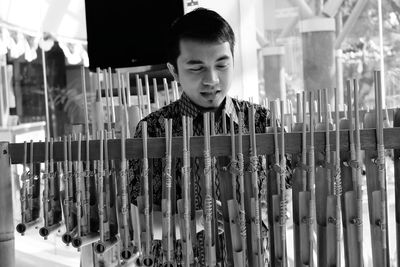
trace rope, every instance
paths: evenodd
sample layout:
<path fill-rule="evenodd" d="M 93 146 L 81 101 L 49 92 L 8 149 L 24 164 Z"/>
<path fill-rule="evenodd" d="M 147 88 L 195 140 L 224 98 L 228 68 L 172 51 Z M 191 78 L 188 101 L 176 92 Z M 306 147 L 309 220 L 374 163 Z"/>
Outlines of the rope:
<path fill-rule="evenodd" d="M 340 197 L 342 194 L 342 184 L 341 175 L 341 171 L 340 167 L 337 167 L 335 172 L 334 179 L 335 180 L 334 187 L 335 196 Z"/>

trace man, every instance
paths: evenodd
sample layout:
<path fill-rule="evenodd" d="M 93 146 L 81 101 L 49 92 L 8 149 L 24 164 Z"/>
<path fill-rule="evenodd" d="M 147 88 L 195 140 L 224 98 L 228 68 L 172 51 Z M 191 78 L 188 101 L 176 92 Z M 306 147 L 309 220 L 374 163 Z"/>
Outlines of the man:
<path fill-rule="evenodd" d="M 215 128 L 216 134 L 222 134 L 222 116 L 226 116 L 229 133 L 230 120 L 234 121 L 235 133 L 238 129 L 238 111 L 244 111 L 244 121 L 245 127 L 244 132 L 248 132 L 248 110 L 250 103 L 245 101 L 241 101 L 231 98 L 227 95 L 229 91 L 233 77 L 235 36 L 231 27 L 222 17 L 215 12 L 207 9 L 199 8 L 183 16 L 172 25 L 168 46 L 169 61 L 167 65 L 174 78 L 180 85 L 183 92 L 180 99 L 152 113 L 143 119 L 147 124 L 148 137 L 165 137 L 164 118 L 173 118 L 173 136 L 182 136 L 182 114 L 193 118 L 193 136 L 203 136 L 203 112 L 215 112 Z M 162 195 L 162 167 L 154 168 L 152 181 L 153 189 L 153 210 L 160 210 Z M 270 125 L 270 114 L 268 110 L 256 104 L 255 124 L 257 133 L 265 132 L 266 127 Z M 140 164 L 132 164 L 136 174 L 130 183 L 133 202 L 140 193 Z M 142 137 L 142 125 L 140 122 L 135 132 L 135 137 Z M 191 175 L 196 187 L 202 183 L 196 180 L 201 174 L 195 173 Z M 181 198 L 181 188 L 177 181 L 176 199 Z M 196 209 L 201 210 L 203 205 L 201 199 L 196 199 Z M 176 177 L 180 177 L 180 167 L 179 163 L 175 166 L 177 171 Z M 205 263 L 202 255 L 198 255 L 200 263 Z M 162 166 L 161 161 L 155 162 L 157 166 Z M 192 166 L 192 171 L 197 167 Z"/>

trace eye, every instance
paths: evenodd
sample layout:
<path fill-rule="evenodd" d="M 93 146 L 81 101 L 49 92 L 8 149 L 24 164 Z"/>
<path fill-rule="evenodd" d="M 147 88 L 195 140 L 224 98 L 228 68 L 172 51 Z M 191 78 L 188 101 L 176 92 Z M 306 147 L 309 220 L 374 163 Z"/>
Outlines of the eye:
<path fill-rule="evenodd" d="M 217 65 L 217 68 L 223 70 L 229 67 L 229 64 L 227 63 L 225 64 L 221 64 Z"/>
<path fill-rule="evenodd" d="M 189 68 L 190 71 L 195 72 L 199 72 L 204 69 L 203 68 L 202 66 L 197 66 L 195 67 Z"/>

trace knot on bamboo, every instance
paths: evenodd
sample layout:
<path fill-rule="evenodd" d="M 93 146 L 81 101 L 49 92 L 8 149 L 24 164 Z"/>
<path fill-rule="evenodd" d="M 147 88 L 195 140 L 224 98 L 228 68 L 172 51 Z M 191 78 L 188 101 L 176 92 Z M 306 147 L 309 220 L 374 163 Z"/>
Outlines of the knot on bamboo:
<path fill-rule="evenodd" d="M 337 219 L 333 217 L 328 217 L 327 221 L 329 224 L 333 224 L 336 225 L 337 223 Z"/>
<path fill-rule="evenodd" d="M 335 182 L 334 185 L 334 191 L 336 196 L 341 196 L 342 194 L 342 184 L 341 175 L 341 171 L 340 167 L 337 167 L 335 173 L 334 178 Z"/>
<path fill-rule="evenodd" d="M 240 217 L 239 218 L 240 234 L 242 237 L 246 238 L 246 224 L 245 215 L 245 211 L 241 209 L 239 209 L 239 213 Z"/>
<path fill-rule="evenodd" d="M 287 205 L 287 201 L 285 196 L 283 196 L 283 198 L 280 202 L 280 211 L 279 222 L 280 226 L 284 226 L 286 223 Z"/>
<path fill-rule="evenodd" d="M 120 177 L 124 177 L 128 175 L 128 171 L 125 169 L 126 170 L 121 170 L 119 171 L 119 175 Z"/>
<path fill-rule="evenodd" d="M 206 218 L 206 221 L 211 221 L 212 215 L 213 203 L 213 199 L 211 195 L 206 195 L 204 201 L 204 210 Z"/>
<path fill-rule="evenodd" d="M 126 206 L 122 206 L 124 207 L 121 207 L 121 213 L 124 215 L 128 213 L 128 208 Z"/>
<path fill-rule="evenodd" d="M 244 165 L 244 158 L 243 153 L 239 153 L 237 154 L 238 160 L 238 164 L 239 176 L 242 176 L 243 175 Z"/>
<path fill-rule="evenodd" d="M 304 216 L 303 218 L 302 216 L 301 223 L 309 225 L 312 225 L 313 223 L 313 218 L 310 216 Z"/>
<path fill-rule="evenodd" d="M 386 223 L 382 223 L 384 222 L 380 219 L 378 219 L 375 221 L 375 225 L 379 227 L 381 231 L 383 231 L 387 229 L 387 227 Z"/>
<path fill-rule="evenodd" d="M 350 218 L 350 223 L 356 225 L 358 227 L 362 226 L 363 223 L 361 218 L 359 217 L 355 217 L 351 219 Z"/>
<path fill-rule="evenodd" d="M 187 166 L 185 168 L 185 166 L 181 168 L 182 172 L 182 174 L 189 175 L 190 173 L 191 168 Z"/>
<path fill-rule="evenodd" d="M 49 180 L 50 179 L 54 179 L 56 175 L 56 173 L 54 172 L 49 172 L 48 175 Z"/>
<path fill-rule="evenodd" d="M 248 159 L 250 160 L 248 171 L 252 173 L 254 173 L 258 171 L 258 164 L 259 166 L 258 157 L 256 156 L 252 156 Z"/>
<path fill-rule="evenodd" d="M 378 151 L 378 156 L 376 162 L 376 163 L 378 166 L 379 171 L 385 170 L 385 150 L 384 145 L 379 145 L 377 149 Z"/>
<path fill-rule="evenodd" d="M 205 150 L 204 153 L 204 175 L 207 176 L 211 171 L 211 159 L 210 152 L 207 150 Z"/>

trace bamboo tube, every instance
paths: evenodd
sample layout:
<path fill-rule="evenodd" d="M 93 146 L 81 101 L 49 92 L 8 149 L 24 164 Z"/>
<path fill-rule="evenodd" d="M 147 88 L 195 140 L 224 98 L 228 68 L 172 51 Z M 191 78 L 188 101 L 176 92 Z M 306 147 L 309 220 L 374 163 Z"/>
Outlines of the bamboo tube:
<path fill-rule="evenodd" d="M 389 262 L 388 259 L 389 251 L 387 245 L 387 202 L 386 195 L 387 191 L 386 188 L 385 165 L 385 150 L 383 136 L 383 123 L 382 100 L 381 75 L 381 71 L 375 71 L 374 74 L 375 95 L 376 117 L 376 123 L 377 127 L 376 130 L 378 159 L 377 157 L 378 170 L 380 189 L 381 198 L 380 202 L 381 216 L 380 226 L 382 234 L 381 236 L 382 240 L 382 254 L 383 266 L 388 266 Z"/>
<path fill-rule="evenodd" d="M 130 81 L 130 75 L 128 71 L 126 74 L 126 94 L 127 100 L 126 104 L 129 108 L 131 105 L 131 98 Z M 123 78 L 123 76 L 121 77 Z M 121 79 L 123 80 L 125 79 Z"/>
<path fill-rule="evenodd" d="M 280 216 L 280 206 L 282 197 L 281 192 L 281 177 L 279 157 L 279 151 L 277 119 L 277 101 L 271 101 L 270 105 L 272 112 L 272 122 L 274 141 L 274 154 L 275 162 L 273 166 L 276 174 L 277 187 L 276 189 L 278 193 L 272 196 L 272 211 L 274 219 L 273 222 L 274 244 L 274 254 L 275 264 L 279 266 L 284 265 L 285 260 L 283 250 L 285 246 L 283 242 L 285 239 L 282 238 L 283 233 L 282 232 L 283 228 L 280 223 L 282 219 Z"/>
<path fill-rule="evenodd" d="M 135 77 L 136 79 L 137 96 L 138 101 L 139 113 L 139 115 L 140 119 L 144 117 L 143 115 L 142 104 L 142 97 L 141 99 L 142 89 L 141 82 L 140 78 L 138 74 L 137 73 Z"/>
<path fill-rule="evenodd" d="M 312 249 L 310 237 L 310 222 L 311 224 L 310 215 L 310 209 L 309 202 L 311 197 L 311 193 L 307 189 L 308 182 L 307 181 L 307 174 L 309 167 L 307 164 L 307 126 L 306 121 L 307 99 L 306 92 L 303 92 L 302 111 L 303 122 L 302 127 L 302 140 L 301 161 L 302 171 L 301 178 L 303 187 L 301 192 L 299 192 L 299 224 L 300 235 L 300 258 L 302 266 L 309 266 L 312 260 Z"/>
<path fill-rule="evenodd" d="M 151 108 L 150 91 L 149 80 L 147 73 L 145 76 L 145 83 L 146 95 L 146 99 L 148 111 L 148 114 L 152 113 Z"/>
<path fill-rule="evenodd" d="M 394 149 L 394 163 L 395 169 L 394 167 L 395 194 L 395 198 L 396 200 L 400 199 L 400 149 Z M 400 205 L 399 201 L 395 202 L 396 225 L 396 251 L 397 255 L 400 255 Z M 398 108 L 394 111 L 393 118 L 393 127 L 400 127 L 400 108 Z M 400 263 L 400 260 L 398 257 L 398 267 Z"/>
<path fill-rule="evenodd" d="M 151 252 L 151 237 L 150 214 L 150 201 L 149 182 L 148 173 L 149 165 L 148 167 L 147 146 L 148 139 L 147 134 L 147 121 L 142 121 L 142 129 L 143 151 L 143 182 L 144 206 L 145 228 L 146 229 L 145 236 L 145 252 L 143 261 L 146 266 L 146 262 L 152 261 Z"/>
<path fill-rule="evenodd" d="M 158 94 L 157 82 L 156 78 L 153 78 L 153 84 L 154 100 L 156 108 L 157 111 L 160 107 L 159 103 Z"/>
<path fill-rule="evenodd" d="M 100 242 L 104 243 L 105 239 L 104 218 L 104 198 L 103 191 L 104 181 L 103 183 L 104 176 L 103 157 L 104 153 L 103 148 L 104 150 L 104 133 L 102 130 L 100 133 L 100 159 L 98 165 L 98 191 L 97 189 L 98 197 L 98 208 L 99 220 L 99 224 Z"/>
<path fill-rule="evenodd" d="M 178 85 L 177 81 L 173 80 L 172 82 L 171 80 L 171 86 L 173 93 L 173 101 L 175 101 L 180 98 L 179 97 Z"/>
<path fill-rule="evenodd" d="M 108 73 L 106 69 L 104 70 L 103 71 L 103 75 L 105 87 L 104 85 L 106 101 L 106 119 L 107 129 L 110 133 L 111 129 L 111 118 L 110 109 L 109 96 L 109 92 L 108 87 L 109 89 Z"/>
<path fill-rule="evenodd" d="M 81 237 L 82 233 L 82 229 L 81 220 L 82 216 L 81 213 L 82 209 L 81 202 L 81 192 L 82 188 L 81 181 L 82 166 L 81 161 L 81 152 L 82 136 L 80 132 L 78 135 L 78 139 L 77 160 L 77 164 L 78 168 L 76 176 L 75 185 L 76 183 L 76 200 L 77 220 L 77 237 Z"/>
<path fill-rule="evenodd" d="M 28 202 L 29 208 L 28 212 L 29 216 L 31 219 L 29 220 L 33 220 L 33 198 L 34 180 L 35 175 L 34 173 L 34 169 L 33 154 L 34 156 L 33 149 L 33 140 L 31 140 L 30 143 L 30 161 L 29 168 L 30 172 L 29 178 L 28 197 Z"/>
<path fill-rule="evenodd" d="M 184 211 L 183 215 L 184 219 L 184 239 L 186 244 L 184 246 L 185 253 L 184 254 L 184 266 L 189 267 L 191 263 L 191 257 L 192 255 L 190 245 L 191 247 L 190 234 L 190 230 L 191 232 L 190 225 L 190 132 L 188 128 L 189 124 L 188 117 L 184 116 L 182 117 L 183 137 L 183 166 L 182 170 L 183 180 L 183 193 Z"/>
<path fill-rule="evenodd" d="M 314 222 L 316 217 L 315 188 L 315 165 L 314 142 L 314 123 L 315 123 L 314 119 L 314 115 L 313 102 L 314 96 L 313 91 L 310 91 L 310 135 L 309 158 L 309 163 L 310 167 L 309 176 L 309 191 L 311 192 L 310 205 L 310 217 L 312 222 Z M 310 254 L 311 252 L 310 259 L 310 267 L 314 266 L 313 254 L 312 254 L 315 246 L 314 235 L 314 227 L 313 223 L 310 223 Z"/>
<path fill-rule="evenodd" d="M 97 132 L 97 131 L 101 131 L 104 130 L 104 112 L 103 105 L 101 99 L 101 84 L 100 77 L 101 73 L 100 68 L 96 68 L 97 85 L 98 89 L 96 92 L 96 98 L 93 110 L 94 120 L 94 125 L 97 127 L 93 127 L 93 134 Z"/>
<path fill-rule="evenodd" d="M 165 78 L 163 78 L 163 82 L 165 93 L 165 105 L 169 105 L 170 103 L 170 99 L 168 86 L 167 79 Z"/>
<path fill-rule="evenodd" d="M 164 216 L 164 220 L 162 238 L 164 248 L 164 253 L 166 253 L 166 263 L 169 264 L 172 262 L 172 252 L 173 248 L 172 241 L 172 229 L 171 225 L 172 217 L 172 212 L 171 208 L 172 202 L 172 171 L 171 167 L 172 159 L 171 152 L 172 154 L 172 119 L 164 119 L 165 127 L 165 135 L 166 159 L 164 172 L 165 178 L 165 199 L 162 200 L 162 209 Z"/>
<path fill-rule="evenodd" d="M 23 171 L 20 177 L 20 179 L 22 182 L 22 187 L 20 191 L 21 205 L 21 221 L 16 227 L 17 232 L 18 232 L 23 236 L 26 229 L 25 222 L 26 224 L 26 201 L 28 186 L 28 182 L 29 180 L 27 170 L 27 143 L 28 142 L 24 141 L 24 152 L 23 167 Z"/>
<path fill-rule="evenodd" d="M 281 220 L 280 223 L 282 228 L 281 232 L 282 236 L 283 250 L 282 249 L 283 257 L 283 266 L 287 266 L 286 243 L 286 215 L 287 211 L 286 188 L 286 168 L 285 145 L 285 139 L 284 126 L 285 128 L 284 119 L 284 103 L 281 99 L 280 105 L 281 113 L 281 130 L 280 134 L 281 140 L 281 160 L 280 164 L 281 192 L 280 216 Z"/>
<path fill-rule="evenodd" d="M 113 83 L 113 76 L 111 67 L 109 67 L 108 70 L 109 80 L 108 78 L 109 84 L 110 99 L 111 105 L 111 122 L 114 124 L 116 122 L 115 115 L 114 96 L 113 89 L 114 88 Z"/>
<path fill-rule="evenodd" d="M 254 203 L 252 206 L 254 210 L 254 216 L 252 220 L 253 230 L 252 232 L 255 236 L 255 249 L 253 246 L 253 254 L 255 254 L 257 258 L 258 267 L 262 267 L 264 265 L 263 260 L 261 238 L 260 212 L 259 199 L 259 192 L 258 179 L 259 181 L 258 172 L 258 165 L 257 148 L 256 137 L 255 132 L 254 105 L 250 105 L 249 112 L 249 117 L 250 139 L 250 157 L 251 174 L 253 195 L 252 199 Z"/>
<path fill-rule="evenodd" d="M 45 53 L 44 49 L 41 49 L 42 67 L 43 79 L 44 93 L 45 101 L 44 99 L 45 105 L 45 109 L 46 127 L 45 136 L 48 138 L 50 138 L 50 125 L 49 108 L 48 93 L 47 74 L 46 60 Z M 7 83 L 6 81 L 6 85 L 7 87 Z"/>
<path fill-rule="evenodd" d="M 292 194 L 293 228 L 294 250 L 294 260 L 296 264 L 302 266 L 301 261 L 300 254 L 300 250 L 305 249 L 300 245 L 302 240 L 300 240 L 300 233 L 299 198 L 299 194 L 303 191 L 302 176 L 303 169 L 301 158 L 302 155 L 301 148 L 299 153 L 294 153 L 292 156 L 293 161 L 292 162 L 295 167 L 294 172 L 292 177 L 293 181 L 292 186 Z M 296 118 L 296 122 L 293 127 L 292 132 L 296 132 L 302 134 L 303 121 L 302 120 L 302 112 L 301 99 L 302 97 L 300 93 L 297 93 L 296 96 L 297 101 L 296 104 L 296 112 L 295 116 Z M 302 145 L 300 142 L 300 147 Z"/>
<path fill-rule="evenodd" d="M 84 211 L 83 211 L 86 216 L 87 226 L 87 231 L 91 232 L 90 231 L 90 192 L 89 188 L 90 184 L 89 178 L 90 180 L 90 157 L 89 144 L 90 140 L 89 123 L 88 109 L 87 94 L 85 76 L 85 70 L 84 66 L 81 66 L 82 84 L 82 88 L 84 95 L 84 108 L 85 124 L 86 146 L 86 168 L 84 178 L 84 182 L 86 190 L 85 193 L 84 207 Z"/>
<path fill-rule="evenodd" d="M 233 199 L 228 200 L 228 209 L 230 226 L 232 247 L 234 266 L 244 266 L 245 260 L 245 254 L 242 241 L 241 232 L 240 213 L 240 209 L 238 204 L 237 193 L 237 186 L 236 179 L 238 175 L 239 171 L 238 162 L 236 159 L 235 140 L 235 135 L 234 122 L 232 118 L 230 118 L 230 124 L 231 146 L 231 153 L 230 170 L 232 187 L 232 191 Z"/>
<path fill-rule="evenodd" d="M 357 171 L 358 165 L 354 139 L 354 124 L 352 106 L 352 84 L 349 79 L 347 82 L 347 97 L 348 109 L 347 116 L 349 124 L 349 136 L 350 154 L 350 158 L 348 162 L 345 162 L 346 165 L 351 168 L 352 189 L 345 192 L 345 206 L 346 230 L 345 232 L 347 236 L 348 257 L 348 261 L 350 266 L 362 266 L 362 252 L 360 249 L 358 242 L 358 225 L 361 223 L 362 217 L 359 217 L 357 210 L 357 192 L 358 184 Z M 342 178 L 346 179 L 346 173 L 344 173 Z"/>
<path fill-rule="evenodd" d="M 303 92 L 303 96 L 302 107 L 303 105 L 302 114 L 303 121 L 302 130 L 302 161 L 303 169 L 302 173 L 303 187 L 303 191 L 305 191 L 308 189 L 306 188 L 307 182 L 307 173 L 305 168 L 307 165 L 307 140 L 306 142 L 307 134 L 306 114 L 307 105 L 306 107 L 306 100 L 307 96 L 306 96 L 305 92 Z"/>
<path fill-rule="evenodd" d="M 359 103 L 358 93 L 359 89 L 358 82 L 355 78 L 353 81 L 354 93 L 354 100 L 355 122 L 355 138 L 356 160 L 358 165 L 356 169 L 356 181 L 357 187 L 355 188 L 356 192 L 357 200 L 357 216 L 360 220 L 361 224 L 360 222 L 357 226 L 358 234 L 359 250 L 360 252 L 359 256 L 360 258 L 359 262 L 363 265 L 364 264 L 363 257 L 363 232 L 362 217 L 363 219 L 362 202 L 363 195 L 362 186 L 362 176 L 361 171 L 362 157 L 361 153 L 360 130 L 359 110 L 358 101 Z"/>
<path fill-rule="evenodd" d="M 288 104 L 289 116 L 289 120 L 288 131 L 291 132 L 292 132 L 293 127 L 294 123 L 294 117 L 292 101 L 288 100 Z"/>
<path fill-rule="evenodd" d="M 143 117 L 145 117 L 147 115 L 145 111 L 145 107 L 143 91 L 142 79 L 140 77 L 139 79 L 139 86 L 140 102 L 140 107 Z"/>
<path fill-rule="evenodd" d="M 238 143 L 238 152 L 237 156 L 238 158 L 239 180 L 240 207 L 239 213 L 240 215 L 240 232 L 242 240 L 242 247 L 244 254 L 245 255 L 247 255 L 246 231 L 246 219 L 245 215 L 244 194 L 244 165 L 243 148 L 242 144 L 244 123 L 243 112 L 239 112 L 239 120 Z M 246 256 L 245 256 L 244 257 L 244 261 L 243 266 L 246 266 Z"/>
<path fill-rule="evenodd" d="M 301 106 L 302 102 L 301 101 L 301 95 L 302 94 L 298 93 L 296 95 L 297 102 L 296 100 L 296 112 L 297 110 L 296 115 L 296 122 L 301 123 L 299 122 L 304 122 L 303 119 L 301 109 L 302 111 Z"/>
<path fill-rule="evenodd" d="M 230 124 L 231 144 L 231 157 L 230 170 L 232 182 L 233 190 L 232 189 L 233 195 L 233 199 L 237 201 L 236 193 L 237 191 L 236 179 L 238 170 L 238 163 L 236 159 L 235 144 L 235 137 L 234 122 L 232 118 L 230 118 Z"/>
<path fill-rule="evenodd" d="M 104 134 L 104 188 L 104 202 L 103 206 L 104 212 L 104 218 L 103 216 L 104 221 L 102 222 L 104 227 L 104 235 L 105 240 L 109 240 L 110 238 L 110 184 L 110 177 L 111 173 L 110 168 L 109 151 L 108 148 L 109 142 L 108 142 L 111 137 L 112 132 L 105 131 Z"/>
<path fill-rule="evenodd" d="M 45 240 L 47 240 L 46 230 L 49 226 L 48 221 L 48 202 L 49 204 L 48 197 L 48 186 L 49 166 L 49 140 L 46 136 L 45 141 L 45 160 L 44 158 L 45 169 L 42 178 L 44 186 L 43 193 L 43 211 L 44 225 L 43 227 L 39 229 L 39 234 L 44 237 Z"/>
<path fill-rule="evenodd" d="M 123 236 L 122 245 L 123 243 L 121 255 L 124 260 L 128 260 L 132 256 L 132 252 L 129 246 L 130 236 L 129 231 L 128 220 L 129 208 L 128 204 L 127 179 L 127 175 L 126 144 L 125 146 L 126 140 L 125 135 L 126 129 L 125 131 L 126 126 L 123 124 L 121 132 L 121 168 L 120 172 L 121 194 L 121 205 L 122 223 L 123 233 L 122 238 Z"/>
<path fill-rule="evenodd" d="M 329 97 L 328 90 L 324 88 L 324 93 L 325 99 L 324 97 L 325 118 L 325 132 L 326 130 L 325 137 L 325 141 L 326 145 L 325 146 L 325 150 L 326 176 L 328 180 L 328 195 L 332 195 L 332 179 L 331 168 L 332 170 L 331 163 L 331 159 L 330 138 L 330 131 L 331 127 L 330 118 L 330 113 L 328 104 L 329 102 Z"/>
<path fill-rule="evenodd" d="M 124 79 L 118 79 L 121 81 L 118 86 L 118 97 L 120 105 L 119 108 L 119 112 L 121 132 L 125 130 L 125 138 L 130 138 L 129 120 L 128 109 L 127 99 L 128 97 L 128 92 L 125 91 L 125 84 Z"/>
<path fill-rule="evenodd" d="M 217 180 L 216 157 L 211 157 L 211 181 L 212 203 L 212 229 L 211 242 L 213 245 L 213 251 L 215 251 L 215 259 L 217 265 L 221 263 L 216 261 L 218 261 L 221 243 L 219 242 L 218 235 L 218 215 L 216 207 L 217 207 L 217 184 Z M 216 132 L 215 131 L 215 115 L 214 111 L 209 113 L 210 121 L 210 136 L 215 136 Z M 174 87 L 177 94 L 177 84 L 178 83 L 174 82 Z M 211 144 L 210 146 L 210 155 L 211 153 Z"/>
<path fill-rule="evenodd" d="M 55 223 L 54 212 L 56 208 L 55 203 L 54 197 L 55 193 L 55 186 L 54 182 L 55 178 L 54 163 L 54 138 L 50 137 L 49 157 L 49 180 L 48 178 L 49 184 L 49 189 L 48 194 L 49 192 L 48 199 L 50 204 L 49 207 L 50 218 L 49 219 L 49 224 L 53 224 Z"/>
<path fill-rule="evenodd" d="M 318 193 L 316 197 L 317 221 L 317 229 L 318 247 L 317 251 L 318 255 L 318 263 L 323 265 L 332 266 L 335 262 L 335 227 L 330 222 L 330 217 L 334 217 L 334 209 L 335 207 L 332 186 L 332 172 L 331 174 L 332 166 L 331 159 L 330 136 L 330 131 L 332 127 L 329 120 L 329 112 L 328 107 L 329 97 L 327 89 L 323 89 L 320 94 L 322 122 L 318 126 L 323 129 L 325 138 L 325 152 L 323 156 L 323 161 L 318 160 L 319 162 L 316 171 L 316 192 Z M 317 153 L 316 158 L 322 155 Z"/>
<path fill-rule="evenodd" d="M 205 238 L 206 260 L 206 266 L 213 266 L 216 264 L 215 259 L 215 251 L 213 246 L 212 227 L 213 205 L 212 185 L 211 170 L 211 161 L 212 161 L 210 153 L 210 114 L 205 112 L 203 116 L 204 128 L 204 163 L 204 171 L 205 195 L 203 207 L 204 207 L 204 222 Z"/>
<path fill-rule="evenodd" d="M 336 167 L 335 180 L 335 185 L 336 207 L 336 243 L 337 241 L 336 250 L 337 253 L 336 258 L 336 266 L 339 267 L 341 266 L 341 215 L 341 205 L 342 183 L 341 179 L 340 158 L 340 130 L 339 107 L 339 92 L 337 88 L 335 88 L 335 122 L 336 126 L 335 137 L 336 150 L 335 155 L 336 155 L 335 160 Z"/>

